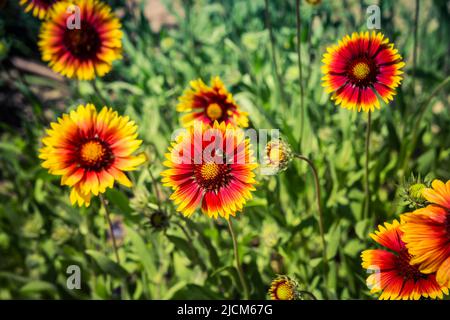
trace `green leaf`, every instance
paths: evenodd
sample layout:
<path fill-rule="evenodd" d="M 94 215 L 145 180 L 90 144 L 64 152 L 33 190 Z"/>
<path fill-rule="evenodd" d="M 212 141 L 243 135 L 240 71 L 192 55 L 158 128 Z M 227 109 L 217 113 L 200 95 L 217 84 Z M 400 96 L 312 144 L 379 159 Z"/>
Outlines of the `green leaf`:
<path fill-rule="evenodd" d="M 340 244 L 341 228 L 338 222 L 334 225 L 329 233 L 327 241 L 328 246 L 327 247 L 327 259 L 333 259 L 336 254 L 338 250 Z"/>
<path fill-rule="evenodd" d="M 129 237 L 132 243 L 133 249 L 137 255 L 140 259 L 140 262 L 144 268 L 151 279 L 156 274 L 156 270 L 153 259 L 149 252 L 150 252 L 141 236 L 133 229 L 127 226 L 126 229 Z"/>
<path fill-rule="evenodd" d="M 55 286 L 51 283 L 44 281 L 37 280 L 29 282 L 20 288 L 20 292 L 24 294 L 26 294 L 44 292 L 56 293 L 57 290 Z"/>
<path fill-rule="evenodd" d="M 107 274 L 117 277 L 122 278 L 124 278 L 128 276 L 128 272 L 121 266 L 112 260 L 110 258 L 99 252 L 94 250 L 86 250 L 85 252 L 94 259 L 97 264 L 101 270 Z"/>

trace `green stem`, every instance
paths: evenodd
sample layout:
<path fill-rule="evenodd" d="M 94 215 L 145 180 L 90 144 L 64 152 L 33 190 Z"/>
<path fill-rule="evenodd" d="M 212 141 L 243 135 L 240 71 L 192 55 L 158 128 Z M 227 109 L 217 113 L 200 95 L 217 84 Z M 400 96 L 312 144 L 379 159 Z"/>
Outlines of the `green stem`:
<path fill-rule="evenodd" d="M 322 208 L 321 203 L 321 192 L 319 179 L 316 167 L 310 159 L 304 156 L 295 153 L 295 157 L 307 163 L 311 170 L 314 178 L 315 187 L 316 191 L 317 203 L 319 219 L 318 218 L 319 226 L 319 230 L 321 239 L 322 247 L 323 267 L 323 271 L 325 294 L 327 293 L 327 282 L 328 284 L 327 278 L 328 262 L 326 254 L 327 248 L 325 238 L 324 224 L 324 220 Z"/>
<path fill-rule="evenodd" d="M 241 284 L 243 288 L 244 292 L 244 299 L 248 300 L 249 298 L 249 290 L 246 282 L 244 276 L 241 264 L 240 262 L 238 250 L 236 238 L 235 234 L 233 230 L 231 219 L 228 219 L 227 222 L 228 222 L 228 226 L 233 243 L 234 253 L 237 268 Z"/>
<path fill-rule="evenodd" d="M 265 0 L 266 23 L 266 25 L 269 31 L 270 43 L 273 67 L 277 82 L 279 89 L 280 96 L 284 107 L 287 108 L 287 103 L 286 96 L 284 92 L 283 83 L 281 76 L 278 69 L 278 64 L 276 56 L 275 47 L 275 37 L 273 31 L 270 15 L 270 11 L 269 2 L 268 0 Z"/>
<path fill-rule="evenodd" d="M 298 291 L 298 292 L 302 297 L 302 295 L 306 295 L 310 297 L 311 298 L 313 299 L 311 300 L 317 300 L 317 299 L 314 294 L 308 291 L 302 290 Z"/>
<path fill-rule="evenodd" d="M 207 270 L 207 267 L 203 261 L 203 260 L 199 258 L 198 254 L 193 244 L 194 244 L 194 242 L 192 238 L 186 229 L 180 222 L 176 221 L 174 221 L 174 224 L 179 227 L 182 232 L 186 237 L 188 245 L 191 250 L 193 254 L 193 258 L 198 265 L 203 269 L 201 270 Z"/>
<path fill-rule="evenodd" d="M 99 197 L 104 208 L 106 213 L 106 218 L 108 223 L 111 236 L 114 250 L 115 254 L 116 261 L 119 265 L 120 263 L 120 258 L 118 253 L 118 249 L 116 239 L 114 233 L 113 225 L 110 216 L 110 212 L 106 201 L 102 194 L 100 194 Z"/>
<path fill-rule="evenodd" d="M 417 56 L 418 36 L 418 31 L 419 11 L 420 1 L 416 0 L 415 6 L 415 10 L 414 31 L 414 35 L 413 56 L 413 68 L 412 73 L 413 71 L 412 78 L 412 88 L 413 96 L 415 96 L 415 84 L 416 76 Z"/>
<path fill-rule="evenodd" d="M 103 96 L 97 85 L 97 82 L 95 78 L 92 82 L 94 90 L 97 95 L 101 101 L 103 105 L 104 106 L 108 106 L 108 104 L 106 100 Z"/>
<path fill-rule="evenodd" d="M 148 169 L 149 175 L 152 181 L 153 186 L 158 207 L 159 210 L 162 211 L 161 201 L 159 193 L 159 190 L 156 179 L 155 178 L 150 169 L 149 167 Z"/>
<path fill-rule="evenodd" d="M 365 167 L 364 165 L 365 173 L 365 188 L 364 186 L 365 194 L 365 218 L 369 218 L 370 216 L 370 203 L 371 203 L 370 199 L 369 176 L 369 171 L 370 149 L 370 145 L 371 123 L 371 112 L 369 109 L 368 115 L 368 119 L 366 131 L 365 148 Z"/>
<path fill-rule="evenodd" d="M 304 128 L 304 96 L 303 77 L 302 70 L 301 47 L 301 23 L 300 10 L 300 6 L 301 0 L 296 0 L 296 12 L 297 34 L 297 47 L 298 65 L 299 77 L 300 99 L 300 110 L 301 116 L 300 127 L 299 144 L 298 149 L 300 153 L 302 148 L 302 143 Z"/>

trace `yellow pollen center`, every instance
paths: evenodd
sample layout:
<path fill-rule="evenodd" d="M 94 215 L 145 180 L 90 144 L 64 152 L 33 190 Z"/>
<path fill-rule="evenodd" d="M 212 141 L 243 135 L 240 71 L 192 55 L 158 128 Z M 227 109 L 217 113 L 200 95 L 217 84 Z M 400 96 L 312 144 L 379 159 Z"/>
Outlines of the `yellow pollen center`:
<path fill-rule="evenodd" d="M 359 62 L 353 66 L 352 70 L 353 74 L 357 79 L 362 80 L 366 78 L 369 74 L 370 72 L 370 68 L 368 64 L 364 62 Z"/>
<path fill-rule="evenodd" d="M 94 163 L 103 157 L 103 156 L 105 152 L 104 148 L 99 142 L 95 141 L 90 141 L 86 143 L 81 147 L 81 156 L 83 160 L 90 163 Z"/>
<path fill-rule="evenodd" d="M 206 113 L 209 118 L 214 121 L 215 120 L 219 119 L 222 115 L 222 109 L 218 104 L 214 103 L 210 104 L 209 104 L 206 110 Z"/>
<path fill-rule="evenodd" d="M 276 289 L 276 295 L 279 300 L 292 300 L 293 298 L 293 292 L 292 288 L 287 282 L 280 284 Z"/>
<path fill-rule="evenodd" d="M 200 171 L 201 177 L 206 180 L 211 180 L 217 177 L 220 172 L 220 170 L 219 165 L 218 165 L 215 163 L 205 163 L 207 164 L 203 164 Z"/>
<path fill-rule="evenodd" d="M 268 154 L 269 159 L 272 163 L 276 163 L 281 162 L 284 160 L 285 156 L 283 151 L 278 147 L 273 147 L 269 152 L 269 156 Z"/>

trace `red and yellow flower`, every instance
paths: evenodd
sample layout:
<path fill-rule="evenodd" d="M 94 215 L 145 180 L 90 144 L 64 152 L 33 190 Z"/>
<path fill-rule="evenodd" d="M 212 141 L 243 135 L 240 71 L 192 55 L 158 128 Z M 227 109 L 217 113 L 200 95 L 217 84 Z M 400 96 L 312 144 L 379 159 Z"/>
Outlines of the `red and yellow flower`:
<path fill-rule="evenodd" d="M 33 16 L 38 17 L 39 19 L 43 19 L 46 18 L 47 14 L 48 14 L 49 10 L 53 4 L 59 1 L 60 0 L 20 0 L 20 5 L 24 6 L 25 8 L 25 12 L 32 12 Z"/>
<path fill-rule="evenodd" d="M 381 107 L 377 94 L 386 103 L 393 99 L 397 88 L 401 82 L 403 73 L 400 69 L 405 65 L 399 53 L 384 35 L 380 33 L 360 33 L 353 33 L 351 37 L 347 35 L 336 45 L 329 47 L 324 55 L 322 70 L 324 76 L 322 80 L 327 93 L 333 93 L 331 98 L 336 104 L 348 109 L 368 112 Z"/>
<path fill-rule="evenodd" d="M 42 59 L 48 62 L 50 67 L 56 72 L 68 77 L 83 80 L 91 80 L 98 76 L 103 76 L 111 70 L 113 61 L 121 58 L 122 45 L 121 41 L 122 37 L 121 24 L 108 5 L 97 0 L 71 0 L 56 2 L 50 9 L 49 18 L 41 25 L 39 46 L 42 54 Z M 79 14 L 79 26 L 75 25 L 77 21 L 75 15 Z M 79 10 L 68 10 L 77 7 Z"/>
<path fill-rule="evenodd" d="M 220 216 L 228 219 L 242 209 L 247 200 L 251 199 L 251 191 L 255 190 L 254 186 L 256 182 L 253 170 L 257 168 L 249 143 L 242 130 L 229 124 L 215 122 L 212 127 L 200 122 L 196 122 L 193 127 L 186 129 L 172 144 L 165 156 L 167 160 L 163 163 L 168 169 L 161 173 L 164 185 L 171 187 L 174 191 L 170 198 L 178 206 L 176 210 L 181 212 L 186 216 L 191 216 L 200 205 L 202 212 L 208 216 L 216 218 Z"/>
<path fill-rule="evenodd" d="M 248 127 L 248 120 L 247 113 L 242 111 L 233 98 L 232 94 L 228 92 L 223 83 L 218 76 L 211 79 L 211 86 L 207 86 L 201 79 L 190 81 L 191 88 L 186 89 L 183 94 L 179 99 L 179 103 L 176 111 L 188 113 L 181 118 L 182 126 L 189 127 L 196 121 L 200 121 L 206 124 L 213 125 L 215 121 L 222 122 L 240 127 Z"/>
<path fill-rule="evenodd" d="M 270 287 L 268 292 L 271 300 L 293 300 L 297 299 L 298 295 L 297 290 L 298 285 L 295 281 L 286 276 L 279 276 L 273 280 Z"/>
<path fill-rule="evenodd" d="M 445 183 L 439 180 L 432 181 L 432 188 L 427 188 L 422 191 L 422 196 L 431 204 L 424 208 L 403 215 L 402 218 L 405 223 L 401 228 L 404 233 L 403 239 L 412 257 L 411 263 L 418 266 L 419 270 L 424 274 L 436 273 L 437 282 L 443 286 L 450 287 L 450 180 Z"/>
<path fill-rule="evenodd" d="M 416 265 L 411 264 L 412 258 L 403 241 L 403 233 L 401 230 L 401 224 L 395 219 L 392 224 L 386 223 L 382 227 L 381 224 L 376 232 L 370 235 L 376 242 L 388 250 L 382 249 L 366 250 L 361 253 L 363 267 L 373 273 L 367 279 L 367 284 L 373 293 L 381 292 L 380 299 L 412 299 L 416 300 L 422 297 L 426 297 L 434 299 L 438 298 L 442 299 L 444 294 L 448 294 L 448 289 L 444 286 L 442 286 L 437 283 L 435 274 L 426 274 L 420 271 Z"/>
<path fill-rule="evenodd" d="M 124 172 L 134 170 L 145 161 L 145 154 L 140 154 L 136 156 L 132 155 L 143 142 L 137 139 L 137 126 L 127 117 L 120 116 L 110 108 L 104 107 L 98 114 L 94 105 L 89 104 L 85 106 L 81 105 L 75 110 L 63 115 L 58 121 L 51 123 L 51 128 L 47 130 L 47 134 L 42 140 L 44 146 L 40 151 L 39 157 L 43 160 L 42 166 L 48 170 L 50 174 L 61 176 L 61 185 L 66 185 L 72 188 L 70 198 L 72 204 L 89 206 L 92 195 L 106 192 L 106 188 L 112 188 L 115 181 L 130 188 L 132 184 Z"/>

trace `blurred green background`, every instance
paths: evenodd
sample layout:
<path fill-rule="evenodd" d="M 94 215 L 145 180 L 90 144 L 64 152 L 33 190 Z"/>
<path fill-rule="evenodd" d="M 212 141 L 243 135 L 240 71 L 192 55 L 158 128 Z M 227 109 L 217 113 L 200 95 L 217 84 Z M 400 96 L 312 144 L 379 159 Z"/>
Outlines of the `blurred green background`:
<path fill-rule="evenodd" d="M 146 166 L 131 175 L 134 185 L 132 189 L 116 188 L 107 192 L 116 226 L 124 234 L 120 246 L 121 266 L 115 263 L 104 213 L 97 198 L 88 209 L 70 206 L 67 187 L 60 187 L 58 177 L 51 176 L 41 167 L 37 154 L 45 127 L 63 113 L 82 103 L 94 102 L 99 108 L 102 102 L 91 83 L 65 79 L 51 72 L 40 59 L 37 42 L 40 21 L 23 11 L 16 1 L 0 1 L 0 299 L 22 298 L 139 299 L 229 299 L 242 297 L 233 256 L 232 243 L 224 220 L 211 220 L 198 212 L 189 220 L 176 213 L 168 198 L 170 190 L 160 185 L 161 162 L 172 132 L 180 126 L 175 106 L 178 98 L 191 80 L 219 75 L 249 117 L 254 128 L 278 128 L 297 152 L 301 119 L 296 46 L 295 0 L 270 0 L 268 13 L 263 0 L 108 1 L 122 21 L 124 33 L 124 59 L 115 63 L 112 72 L 96 82 L 108 104 L 137 122 L 144 149 L 151 159 Z M 415 1 L 324 1 L 316 7 L 301 0 L 301 36 L 306 110 L 302 153 L 312 159 L 318 168 L 321 183 L 329 264 L 327 288 L 329 299 L 372 299 L 365 284 L 366 272 L 361 268 L 360 251 L 375 246 L 368 236 L 378 223 L 395 218 L 408 208 L 402 199 L 402 185 L 411 175 L 448 180 L 450 164 L 450 116 L 448 86 L 427 103 L 431 93 L 449 74 L 449 1 L 420 1 L 417 44 L 417 67 L 413 67 Z M 313 179 L 304 163 L 294 162 L 288 170 L 277 176 L 261 176 L 254 197 L 234 221 L 243 268 L 251 289 L 251 298 L 265 299 L 272 279 L 278 274 L 286 274 L 296 278 L 303 290 L 309 290 L 319 298 L 325 297 L 322 275 L 321 251 Z M 396 46 L 406 62 L 405 76 L 394 102 L 373 113 L 370 171 L 370 187 L 372 191 L 372 216 L 363 220 L 364 178 L 364 142 L 367 114 L 350 112 L 335 106 L 320 85 L 322 53 L 346 34 L 366 30 L 366 7 L 377 3 L 381 9 L 381 30 Z M 66 284 L 68 265 L 79 265 L 81 269 L 81 290 L 68 290 Z M 273 29 L 276 70 L 273 62 L 267 12 Z M 163 217 L 159 216 L 157 198 L 162 200 Z M 153 184 L 150 173 L 159 181 Z"/>

